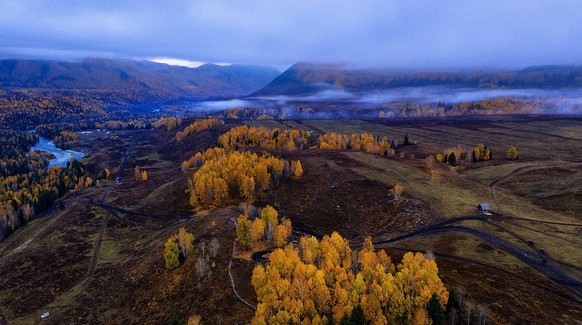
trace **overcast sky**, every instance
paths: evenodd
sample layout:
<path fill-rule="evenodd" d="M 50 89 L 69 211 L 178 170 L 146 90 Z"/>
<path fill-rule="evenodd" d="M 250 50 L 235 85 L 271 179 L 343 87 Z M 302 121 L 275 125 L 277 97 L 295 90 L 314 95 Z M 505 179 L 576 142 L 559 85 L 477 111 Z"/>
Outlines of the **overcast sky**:
<path fill-rule="evenodd" d="M 341 63 L 367 67 L 406 68 L 515 68 L 544 64 L 582 64 L 582 1 L 508 1 L 365 1 L 252 0 L 236 1 L 188 1 L 52 0 L 0 0 L 0 58 L 30 58 L 75 59 L 87 57 L 152 58 L 164 60 L 188 60 L 193 66 L 202 62 L 231 63 L 270 65 L 283 69 L 296 62 Z"/>

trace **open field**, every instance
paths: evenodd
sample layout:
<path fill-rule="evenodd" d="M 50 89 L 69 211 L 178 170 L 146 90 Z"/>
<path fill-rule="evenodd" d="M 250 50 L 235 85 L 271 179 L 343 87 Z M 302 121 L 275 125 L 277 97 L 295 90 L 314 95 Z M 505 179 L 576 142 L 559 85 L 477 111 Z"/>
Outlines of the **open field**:
<path fill-rule="evenodd" d="M 562 117 L 491 117 L 487 118 L 390 121 L 386 120 L 228 121 L 226 125 L 196 133 L 177 143 L 174 134 L 164 130 L 128 131 L 80 140 L 83 151 L 90 152 L 85 161 L 91 172 L 109 168 L 115 176 L 125 156 L 126 163 L 118 185 L 114 179 L 102 181 L 98 186 L 69 193 L 64 199 L 65 210 L 56 210 L 20 229 L 0 246 L 0 309 L 12 324 L 33 324 L 45 310 L 52 313 L 42 324 L 96 323 L 165 324 L 176 314 L 183 320 L 192 314 L 201 314 L 204 322 L 230 324 L 248 322 L 254 312 L 234 296 L 227 271 L 235 235 L 231 219 L 239 214 L 234 199 L 219 207 L 199 207 L 196 211 L 188 204 L 188 180 L 193 171 L 181 171 L 180 163 L 197 152 L 216 145 L 218 136 L 232 127 L 244 123 L 267 126 L 289 126 L 314 131 L 316 137 L 323 132 L 359 133 L 366 132 L 402 139 L 405 133 L 416 144 L 398 149 L 396 158 L 388 158 L 357 151 L 317 150 L 269 151 L 276 156 L 303 162 L 304 175 L 255 200 L 255 206 L 271 204 L 283 215 L 291 219 L 295 229 L 320 235 L 337 231 L 357 247 L 368 234 L 376 241 L 389 241 L 382 245 L 396 261 L 407 250 L 436 252 L 440 276 L 448 287 L 465 286 L 468 302 L 487 304 L 491 312 L 490 323 L 507 324 L 576 323 L 582 321 L 579 295 L 541 272 L 556 267 L 578 281 L 582 280 L 582 205 L 582 140 L 582 119 Z M 218 237 L 221 247 L 209 277 L 200 278 L 194 266 L 199 250 L 175 271 L 164 269 L 163 242 L 180 227 L 185 227 L 195 235 L 195 245 Z M 457 168 L 438 163 L 432 176 L 423 162 L 426 156 L 460 144 L 466 151 L 483 142 L 493 150 L 493 161 L 474 163 L 463 161 Z M 255 263 L 248 258 L 234 258 L 232 272 L 238 291 L 245 300 L 257 303 L 249 278 Z M 478 203 L 489 203 L 497 214 L 488 218 L 482 216 L 454 221 L 456 217 L 475 216 Z M 404 186 L 403 200 L 396 202 L 388 192 L 397 182 Z M 514 145 L 521 155 L 518 161 L 505 160 L 505 150 Z M 137 165 L 148 173 L 148 181 L 135 180 L 133 168 Z M 420 234 L 393 242 L 389 240 L 412 232 Z M 475 230 L 480 237 L 459 229 Z M 542 255 L 538 248 L 546 248 L 548 255 Z M 516 252 L 528 254 L 527 258 L 516 256 Z M 439 223 L 454 220 L 438 229 Z M 422 233 L 436 226 L 438 231 Z"/>

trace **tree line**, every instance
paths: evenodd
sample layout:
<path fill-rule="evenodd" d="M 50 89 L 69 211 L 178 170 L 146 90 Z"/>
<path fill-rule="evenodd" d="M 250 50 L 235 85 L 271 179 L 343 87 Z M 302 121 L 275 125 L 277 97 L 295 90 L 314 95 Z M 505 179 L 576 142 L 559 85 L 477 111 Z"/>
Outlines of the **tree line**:
<path fill-rule="evenodd" d="M 310 136 L 309 132 L 298 129 L 285 129 L 281 130 L 277 128 L 251 127 L 244 125 L 242 126 L 233 128 L 219 137 L 219 142 L 222 147 L 228 150 L 237 150 L 252 147 L 259 147 L 274 150 L 284 150 L 291 151 L 305 148 Z"/>
<path fill-rule="evenodd" d="M 286 218 L 279 218 L 278 212 L 272 207 L 267 204 L 252 220 L 249 214 L 249 210 L 245 209 L 244 213 L 239 216 L 236 221 L 236 231 L 238 244 L 243 250 L 264 248 L 267 247 L 283 247 L 287 242 L 292 233 L 292 228 L 291 221 Z"/>
<path fill-rule="evenodd" d="M 210 118 L 208 119 L 198 119 L 194 122 L 186 127 L 181 131 L 176 134 L 176 140 L 179 142 L 192 133 L 196 133 L 209 128 L 220 125 L 224 125 L 224 120 L 216 118 Z"/>

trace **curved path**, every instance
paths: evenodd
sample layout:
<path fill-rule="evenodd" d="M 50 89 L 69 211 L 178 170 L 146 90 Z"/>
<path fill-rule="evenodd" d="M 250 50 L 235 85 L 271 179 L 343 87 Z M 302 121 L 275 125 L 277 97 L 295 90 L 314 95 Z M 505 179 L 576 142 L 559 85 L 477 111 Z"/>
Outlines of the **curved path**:
<path fill-rule="evenodd" d="M 518 259 L 555 282 L 559 284 L 575 295 L 577 301 L 582 301 L 582 283 L 565 272 L 560 269 L 555 263 L 546 257 L 542 257 L 536 253 L 524 249 L 499 237 L 464 226 L 456 226 L 451 224 L 461 221 L 470 220 L 481 220 L 490 223 L 485 217 L 471 216 L 450 219 L 409 233 L 392 238 L 375 242 L 374 245 L 380 245 L 394 243 L 410 238 L 429 234 L 445 232 L 462 232 L 479 238 L 495 246 Z M 514 236 L 523 241 L 523 239 L 512 233 L 510 233 Z M 496 225 L 502 229 L 504 229 L 500 226 Z"/>
<path fill-rule="evenodd" d="M 249 307 L 253 310 L 256 310 L 256 307 L 252 305 L 252 304 L 248 302 L 240 296 L 236 289 L 234 278 L 231 272 L 232 260 L 235 256 L 236 252 L 236 238 L 233 242 L 233 246 L 231 258 L 228 265 L 228 273 L 230 278 L 231 284 L 231 286 L 236 297 L 243 303 Z"/>
<path fill-rule="evenodd" d="M 509 178 L 523 170 L 535 167 L 542 166 L 540 165 L 531 165 L 527 166 L 523 166 L 515 169 L 508 174 L 505 175 L 490 182 L 488 186 L 491 198 L 493 201 L 497 209 L 497 213 L 501 213 L 501 210 L 495 198 L 494 192 L 493 191 L 493 187 L 498 183 L 508 178 Z"/>

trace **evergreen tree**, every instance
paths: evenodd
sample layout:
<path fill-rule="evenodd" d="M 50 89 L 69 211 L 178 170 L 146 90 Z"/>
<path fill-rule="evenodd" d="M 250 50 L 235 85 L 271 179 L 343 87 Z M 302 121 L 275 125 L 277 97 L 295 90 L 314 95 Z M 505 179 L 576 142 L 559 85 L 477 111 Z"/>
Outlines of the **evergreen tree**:
<path fill-rule="evenodd" d="M 432 325 L 444 325 L 446 324 L 444 311 L 436 295 L 437 294 L 433 294 L 427 305 L 427 309 L 429 317 L 432 321 Z"/>
<path fill-rule="evenodd" d="M 352 313 L 350 319 L 350 324 L 353 325 L 366 325 L 367 323 L 364 313 L 363 309 L 361 305 L 357 305 L 352 311 Z"/>
<path fill-rule="evenodd" d="M 451 288 L 449 291 L 449 298 L 447 302 L 446 309 L 447 312 L 451 311 L 453 309 L 457 309 L 458 311 L 459 307 L 458 300 L 456 296 L 456 290 L 455 288 Z"/>
<path fill-rule="evenodd" d="M 340 321 L 340 325 L 352 325 L 351 320 L 347 313 L 345 313 L 343 317 L 342 317 Z"/>
<path fill-rule="evenodd" d="M 411 144 L 408 137 L 408 134 L 405 134 L 404 141 L 403 145 L 406 146 Z"/>
<path fill-rule="evenodd" d="M 452 166 L 456 166 L 457 164 L 457 159 L 455 154 L 453 153 L 451 153 L 448 157 L 448 163 Z"/>
<path fill-rule="evenodd" d="M 171 325 L 183 325 L 183 323 L 176 314 L 174 314 L 171 321 Z"/>

